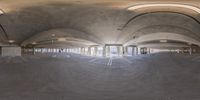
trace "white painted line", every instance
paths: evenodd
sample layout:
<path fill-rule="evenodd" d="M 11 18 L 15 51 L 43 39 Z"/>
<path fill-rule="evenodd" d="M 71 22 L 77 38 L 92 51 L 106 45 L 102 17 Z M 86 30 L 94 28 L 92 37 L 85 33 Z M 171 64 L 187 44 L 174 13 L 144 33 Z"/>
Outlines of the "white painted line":
<path fill-rule="evenodd" d="M 112 58 L 110 58 L 107 64 L 107 66 L 112 66 Z"/>
<path fill-rule="evenodd" d="M 130 64 L 132 64 L 132 62 L 126 58 L 123 59 Z"/>
<path fill-rule="evenodd" d="M 95 58 L 91 60 L 88 62 L 93 62 L 97 60 L 99 58 Z"/>
<path fill-rule="evenodd" d="M 113 59 L 111 57 L 110 66 L 112 66 Z"/>
<path fill-rule="evenodd" d="M 110 58 L 108 62 L 106 65 L 108 66 L 110 63 Z"/>

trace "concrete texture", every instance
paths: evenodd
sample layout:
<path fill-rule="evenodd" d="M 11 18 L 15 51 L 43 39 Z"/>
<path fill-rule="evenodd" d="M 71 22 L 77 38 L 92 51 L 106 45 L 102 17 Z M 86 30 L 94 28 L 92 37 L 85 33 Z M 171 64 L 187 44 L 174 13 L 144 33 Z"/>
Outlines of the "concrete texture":
<path fill-rule="evenodd" d="M 176 9 L 179 7 L 172 7 L 167 10 L 161 7 L 157 7 L 155 12 L 152 7 L 146 8 L 142 8 L 138 11 L 128 11 L 126 8 L 130 6 L 142 4 L 147 3 L 175 3 L 168 0 L 161 1 L 159 0 L 132 0 L 134 1 L 128 0 L 119 1 L 113 0 L 86 0 L 82 1 L 66 0 L 58 0 L 54 1 L 50 0 L 40 0 L 28 1 L 21 3 L 25 0 L 18 0 L 14 2 L 10 1 L 2 0 L 0 2 L 0 9 L 5 10 L 5 14 L 0 16 L 0 23 L 6 31 L 9 39 L 15 40 L 19 45 L 23 44 L 25 41 L 25 44 L 32 44 L 33 42 L 37 42 L 46 41 L 45 45 L 51 44 L 52 37 L 48 34 L 54 33 L 56 36 L 61 37 L 71 36 L 69 37 L 79 39 L 76 41 L 68 41 L 60 44 L 66 44 L 66 42 L 70 45 L 79 46 L 78 41 L 80 44 L 81 40 L 87 40 L 90 42 L 95 43 L 99 45 L 106 44 L 123 44 L 135 38 L 139 37 L 143 35 L 166 32 L 166 33 L 179 34 L 192 38 L 198 41 L 200 40 L 200 18 L 199 13 L 195 13 L 191 12 L 191 9 Z M 199 7 L 199 1 L 195 0 L 185 1 L 179 0 L 175 0 L 177 4 L 186 4 Z M 123 4 L 123 7 L 119 6 Z M 40 45 L 44 46 L 43 44 Z"/>
<path fill-rule="evenodd" d="M 125 37 L 128 37 L 124 40 L 133 40 L 133 37 L 139 38 L 140 36 L 147 35 L 153 35 L 157 33 L 165 33 L 180 34 L 184 36 L 187 36 L 192 38 L 198 40 L 200 39 L 198 33 L 198 31 L 200 31 L 198 27 L 200 27 L 199 23 L 187 16 L 182 14 L 171 12 L 157 12 L 155 13 L 150 13 L 139 16 L 134 19 L 123 29 L 123 33 L 127 33 L 120 36 L 120 39 L 125 39 L 121 37 L 127 36 Z M 182 38 L 183 40 L 186 38 Z M 176 37 L 179 38 L 180 36 Z"/>
<path fill-rule="evenodd" d="M 99 46 L 104 46 L 104 51 L 109 51 L 111 49 L 105 49 L 106 45 L 134 46 L 138 54 L 142 54 L 144 50 L 147 46 L 152 47 L 174 49 L 178 47 L 182 50 L 191 47 L 190 51 L 196 47 L 199 52 L 200 40 L 200 14 L 190 9 L 177 7 L 151 7 L 143 8 L 131 11 L 126 8 L 146 3 L 171 3 L 189 5 L 192 7 L 200 8 L 200 2 L 196 0 L 119 0 L 57 0 L 0 0 L 0 46 L 6 46 L 14 45 L 26 47 L 30 49 L 39 47 L 46 48 L 61 48 L 88 47 L 89 55 L 93 54 L 91 48 Z M 2 55 L 8 57 L 0 57 L 0 100 L 200 100 L 200 59 L 199 55 L 179 54 L 162 54 L 140 55 L 131 57 L 115 58 L 105 58 L 91 57 L 74 54 L 61 53 L 57 54 L 47 54 L 25 55 L 21 56 L 21 49 L 17 47 L 1 47 Z M 160 39 L 165 41 L 168 43 L 161 43 Z M 121 47 L 116 49 L 122 53 Z M 108 55 L 104 52 L 104 55 Z"/>
<path fill-rule="evenodd" d="M 199 66 L 200 62 L 200 58 L 199 55 L 173 54 L 159 54 L 143 55 L 131 57 L 117 58 L 99 58 L 76 55 L 77 54 L 61 54 L 40 55 L 32 56 L 25 55 L 22 57 L 0 57 L 0 99 L 3 100 L 199 100 L 200 98 L 200 70 Z"/>
<path fill-rule="evenodd" d="M 1 47 L 1 56 L 4 56 L 2 57 L 7 56 L 11 56 L 12 57 L 17 56 L 21 56 L 21 47 L 15 47 L 9 46 L 11 47 Z"/>

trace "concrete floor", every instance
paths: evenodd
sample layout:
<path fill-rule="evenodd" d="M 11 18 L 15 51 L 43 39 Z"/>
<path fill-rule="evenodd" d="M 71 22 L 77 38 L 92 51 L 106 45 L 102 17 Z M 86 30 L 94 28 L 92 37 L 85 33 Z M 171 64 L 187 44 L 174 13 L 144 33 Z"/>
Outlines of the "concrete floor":
<path fill-rule="evenodd" d="M 179 54 L 156 54 L 135 56 L 133 57 L 115 58 L 111 59 L 107 58 L 98 58 L 83 56 L 72 54 L 51 54 L 50 56 L 46 55 L 28 56 L 26 55 L 22 57 L 8 58 L 9 57 L 0 58 L 0 100 L 200 100 L 200 55 L 192 55 L 194 56 Z"/>

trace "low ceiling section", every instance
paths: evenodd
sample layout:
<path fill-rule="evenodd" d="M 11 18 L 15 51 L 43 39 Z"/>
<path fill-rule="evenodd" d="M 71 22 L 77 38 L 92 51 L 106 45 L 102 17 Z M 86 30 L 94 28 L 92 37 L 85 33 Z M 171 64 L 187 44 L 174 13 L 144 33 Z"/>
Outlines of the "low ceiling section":
<path fill-rule="evenodd" d="M 82 32 L 76 30 L 70 29 L 53 29 L 51 30 L 50 30 L 43 32 L 37 34 L 28 39 L 27 39 L 21 44 L 22 46 L 31 45 L 31 44 L 34 45 L 49 45 L 54 46 L 55 44 L 55 46 L 59 44 L 66 44 L 64 45 L 68 44 L 70 46 L 74 46 L 85 47 L 85 46 L 87 47 L 91 45 L 98 45 L 102 44 L 100 42 L 95 36 L 86 34 Z"/>
<path fill-rule="evenodd" d="M 119 36 L 120 37 L 118 41 L 124 41 L 122 42 L 126 44 L 124 45 L 140 45 L 140 43 L 146 43 L 146 47 L 148 45 L 148 41 L 149 42 L 151 46 L 151 41 L 159 40 L 158 41 L 157 46 L 164 46 L 162 47 L 170 46 L 175 47 L 171 45 L 168 45 L 171 43 L 164 43 L 159 41 L 165 40 L 167 42 L 172 40 L 174 41 L 178 41 L 183 42 L 189 46 L 192 45 L 198 45 L 199 47 L 200 36 L 199 31 L 200 33 L 200 25 L 199 16 L 200 10 L 198 7 L 182 4 L 142 4 L 144 5 L 140 5 L 132 6 L 127 8 L 128 10 L 137 12 L 138 14 L 132 16 L 122 28 L 121 28 L 123 35 Z M 176 44 L 178 48 L 179 46 L 183 44 Z M 190 12 L 186 13 L 187 9 Z M 170 9 L 166 9 L 167 6 Z"/>
<path fill-rule="evenodd" d="M 140 36 L 140 37 L 133 39 L 130 41 L 124 44 L 127 45 L 137 45 L 141 43 L 145 43 L 146 41 L 146 43 L 157 40 L 157 41 L 161 43 L 166 42 L 170 41 L 168 40 L 175 42 L 173 41 L 180 42 L 181 42 L 193 44 L 200 46 L 200 42 L 199 41 L 194 39 L 187 36 L 181 35 L 182 34 L 171 33 L 167 33 L 161 32 L 163 33 L 154 33 Z"/>
<path fill-rule="evenodd" d="M 155 45 L 162 46 L 165 44 L 160 45 L 160 40 L 174 41 L 183 42 L 188 46 L 190 44 L 200 45 L 200 10 L 198 4 L 200 3 L 196 0 L 187 1 L 179 0 L 175 0 L 161 1 L 155 0 L 150 2 L 149 0 L 125 0 L 121 1 L 109 0 L 81 0 L 77 1 L 71 0 L 59 0 L 55 2 L 55 0 L 36 0 L 32 1 L 18 0 L 14 2 L 11 0 L 2 0 L 0 3 L 0 23 L 2 27 L 0 30 L 1 36 L 1 41 L 9 41 L 13 40 L 17 44 L 23 46 L 29 45 L 31 44 L 39 46 L 56 46 L 54 47 L 63 46 L 65 47 L 70 46 L 81 46 L 83 47 L 93 45 L 118 44 L 131 45 L 137 45 L 141 44 L 146 45 L 151 44 L 151 41 L 159 40 Z M 177 42 L 175 45 L 173 42 L 171 46 L 178 45 Z M 166 43 L 166 46 L 170 46 L 170 43 Z M 183 46 L 183 44 L 179 44 L 179 46 Z"/>

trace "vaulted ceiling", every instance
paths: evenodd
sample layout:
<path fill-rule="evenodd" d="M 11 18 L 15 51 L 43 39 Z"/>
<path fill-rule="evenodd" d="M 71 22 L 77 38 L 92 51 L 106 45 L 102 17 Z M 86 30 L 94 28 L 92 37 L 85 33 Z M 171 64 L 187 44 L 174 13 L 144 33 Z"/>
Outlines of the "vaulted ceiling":
<path fill-rule="evenodd" d="M 146 43 L 152 44 L 152 41 L 158 40 L 169 40 L 176 41 L 177 48 L 185 42 L 185 46 L 193 44 L 200 46 L 200 1 L 196 0 L 168 0 L 164 1 L 158 0 L 110 0 L 30 0 L 0 0 L 0 37 L 1 45 L 6 45 L 9 41 L 21 46 L 25 46 L 31 44 L 41 46 L 61 46 L 65 47 L 72 46 L 84 46 L 112 44 L 137 45 Z M 170 46 L 169 42 L 164 46 Z M 174 47 L 174 42 L 170 45 Z"/>

